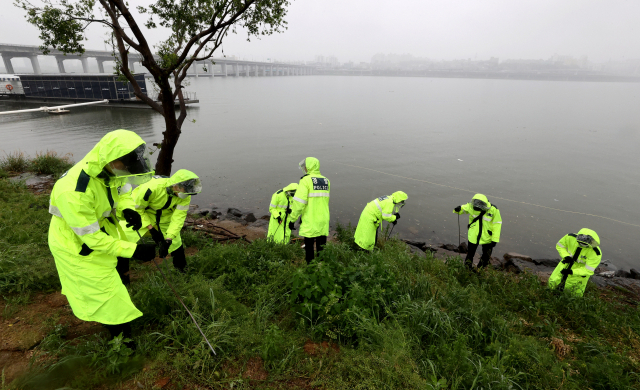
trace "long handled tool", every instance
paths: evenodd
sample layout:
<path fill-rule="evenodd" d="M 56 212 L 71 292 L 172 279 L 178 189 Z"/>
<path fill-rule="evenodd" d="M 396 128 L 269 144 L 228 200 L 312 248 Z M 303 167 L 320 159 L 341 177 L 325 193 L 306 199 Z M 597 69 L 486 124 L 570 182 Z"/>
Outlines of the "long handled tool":
<path fill-rule="evenodd" d="M 571 261 L 566 269 L 571 270 L 572 267 L 578 258 L 581 252 L 582 248 L 578 247 L 576 250 L 575 254 L 573 256 Z M 557 288 L 561 293 L 564 289 L 569 275 L 567 274 L 563 275 L 560 283 Z"/>
<path fill-rule="evenodd" d="M 391 236 L 393 230 L 396 224 L 392 224 L 392 228 L 389 232 L 386 238 L 387 241 Z"/>
<path fill-rule="evenodd" d="M 187 312 L 199 331 L 205 341 L 214 355 L 217 355 L 214 349 L 205 335 L 194 317 L 176 291 L 163 272 L 160 266 L 153 260 L 152 260 L 161 274 L 166 283 L 168 284 L 171 289 L 173 293 L 182 305 Z M 140 231 L 136 231 L 141 241 L 142 238 L 139 232 Z M 166 259 L 166 255 L 163 259 Z"/>
<path fill-rule="evenodd" d="M 460 214 L 458 214 L 458 224 L 459 232 L 458 236 L 459 240 L 459 244 L 458 248 L 460 248 L 461 244 L 460 235 L 461 237 L 460 222 Z"/>

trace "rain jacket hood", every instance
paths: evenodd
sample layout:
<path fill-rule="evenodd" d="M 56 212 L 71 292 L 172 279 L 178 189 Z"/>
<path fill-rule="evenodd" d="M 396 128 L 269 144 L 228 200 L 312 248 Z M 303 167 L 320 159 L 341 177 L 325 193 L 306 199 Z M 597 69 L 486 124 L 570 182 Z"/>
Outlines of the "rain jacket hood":
<path fill-rule="evenodd" d="M 288 191 L 293 191 L 297 190 L 298 186 L 298 183 L 291 183 L 282 189 L 286 193 Z"/>
<path fill-rule="evenodd" d="M 491 208 L 492 205 L 491 204 L 488 200 L 486 196 L 482 194 L 475 194 L 472 199 L 473 200 L 477 199 L 482 201 L 486 203 L 488 208 Z"/>
<path fill-rule="evenodd" d="M 79 163 L 83 170 L 89 175 L 93 177 L 97 177 L 108 163 L 131 152 L 139 146 L 146 143 L 137 134 L 131 131 L 120 129 L 107 133 Z"/>
<path fill-rule="evenodd" d="M 408 195 L 405 192 L 401 191 L 397 191 L 392 194 L 392 199 L 395 204 L 399 203 L 408 199 Z"/>
<path fill-rule="evenodd" d="M 586 228 L 582 228 L 578 233 L 579 235 L 583 235 L 582 234 L 591 236 L 596 242 L 597 243 L 596 247 L 599 247 L 600 245 L 600 241 L 599 237 L 596 232 L 590 229 Z"/>
<path fill-rule="evenodd" d="M 188 170 L 184 169 L 180 169 L 169 178 L 165 183 L 166 187 L 171 187 L 176 184 L 189 180 L 194 179 L 199 179 L 199 177 L 194 173 Z"/>
<path fill-rule="evenodd" d="M 320 163 L 318 159 L 314 157 L 306 157 L 305 162 L 306 174 L 311 175 L 315 174 L 318 175 L 320 174 Z"/>

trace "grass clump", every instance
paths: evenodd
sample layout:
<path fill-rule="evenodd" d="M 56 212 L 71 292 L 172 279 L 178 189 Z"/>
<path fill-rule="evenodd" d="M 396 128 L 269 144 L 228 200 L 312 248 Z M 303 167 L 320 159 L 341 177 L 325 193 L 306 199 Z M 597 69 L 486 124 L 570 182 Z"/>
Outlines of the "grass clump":
<path fill-rule="evenodd" d="M 54 151 L 38 152 L 34 158 L 30 157 L 22 151 L 17 151 L 6 154 L 0 160 L 0 178 L 9 176 L 9 174 L 17 174 L 27 172 L 32 172 L 38 174 L 60 176 L 74 165 L 70 154 L 60 156 Z"/>

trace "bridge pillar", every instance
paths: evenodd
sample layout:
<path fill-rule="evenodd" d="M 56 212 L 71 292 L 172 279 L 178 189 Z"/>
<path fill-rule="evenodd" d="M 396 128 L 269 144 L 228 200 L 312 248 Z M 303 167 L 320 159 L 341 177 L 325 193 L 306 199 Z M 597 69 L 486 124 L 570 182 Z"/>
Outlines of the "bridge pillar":
<path fill-rule="evenodd" d="M 98 67 L 99 73 L 105 73 L 104 69 L 104 65 L 105 60 L 102 60 L 98 58 L 96 58 L 97 63 Z"/>
<path fill-rule="evenodd" d="M 223 63 L 222 65 L 221 63 L 221 68 L 222 74 L 225 78 L 228 74 L 227 73 L 227 64 Z"/>
<path fill-rule="evenodd" d="M 33 55 L 35 56 L 29 56 L 29 58 L 31 62 L 34 73 L 38 75 L 43 73 L 41 71 L 41 70 L 37 56 Z"/>
<path fill-rule="evenodd" d="M 57 63 L 58 71 L 60 74 L 66 73 L 64 65 L 64 61 L 65 57 L 63 56 L 56 55 L 55 58 Z"/>
<path fill-rule="evenodd" d="M 262 76 L 266 76 L 266 66 L 262 66 Z"/>
<path fill-rule="evenodd" d="M 197 78 L 199 77 L 198 70 L 198 66 L 197 61 L 194 61 L 192 65 L 193 65 L 194 73 L 195 73 L 195 77 Z"/>
<path fill-rule="evenodd" d="M 233 70 L 234 71 L 234 75 L 235 77 L 239 77 L 239 64 L 235 63 L 236 64 L 232 64 Z"/>
<path fill-rule="evenodd" d="M 81 57 L 78 59 L 80 59 L 82 66 L 84 74 L 85 73 L 89 73 L 88 64 L 87 58 L 85 57 Z"/>
<path fill-rule="evenodd" d="M 131 73 L 135 73 L 134 61 L 133 60 L 129 60 L 129 68 L 131 72 Z"/>
<path fill-rule="evenodd" d="M 2 56 L 4 65 L 7 73 L 10 74 L 11 74 L 15 73 L 12 65 L 11 60 L 12 57 L 10 57 L 7 55 L 3 54 Z"/>

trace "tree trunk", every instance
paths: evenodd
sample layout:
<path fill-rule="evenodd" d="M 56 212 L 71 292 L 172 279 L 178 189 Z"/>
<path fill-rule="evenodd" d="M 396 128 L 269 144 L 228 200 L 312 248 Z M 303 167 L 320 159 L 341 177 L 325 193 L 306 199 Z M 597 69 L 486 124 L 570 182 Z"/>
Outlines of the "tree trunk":
<path fill-rule="evenodd" d="M 174 150 L 179 138 L 181 132 L 176 117 L 175 104 L 173 98 L 173 94 L 169 85 L 168 78 L 162 82 L 161 90 L 162 104 L 164 113 L 165 125 L 165 129 L 164 136 L 158 156 L 155 168 L 156 174 L 161 175 L 170 176 L 172 168 Z"/>

